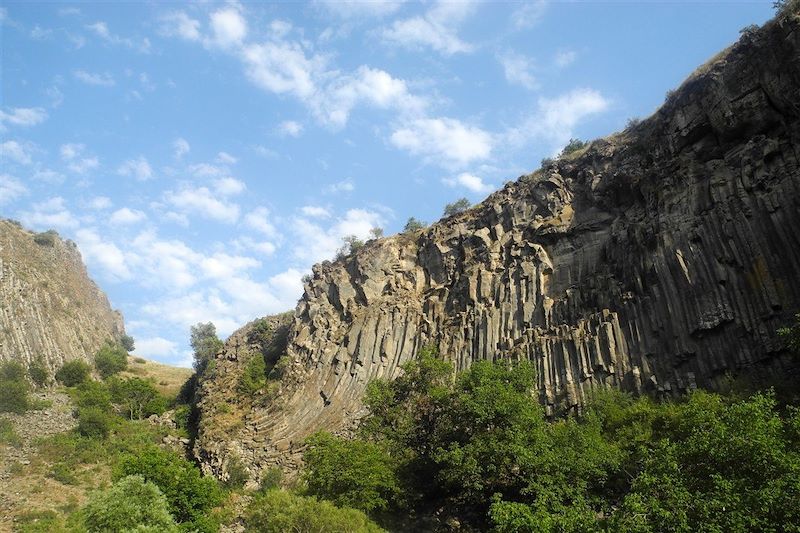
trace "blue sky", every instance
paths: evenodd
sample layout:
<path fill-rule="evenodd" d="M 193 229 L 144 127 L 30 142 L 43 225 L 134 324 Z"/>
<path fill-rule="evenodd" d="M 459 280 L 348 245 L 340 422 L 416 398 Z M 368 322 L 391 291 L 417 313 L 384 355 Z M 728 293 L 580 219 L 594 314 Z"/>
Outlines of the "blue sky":
<path fill-rule="evenodd" d="M 175 364 L 189 364 L 188 329 L 194 322 L 213 321 L 223 336 L 255 317 L 291 309 L 302 292 L 300 278 L 316 262 L 333 256 L 344 235 L 366 236 L 377 225 L 390 234 L 399 231 L 410 216 L 429 222 L 439 219 L 444 205 L 464 195 L 475 203 L 504 183 L 538 167 L 541 159 L 556 153 L 572 137 L 591 139 L 622 129 L 629 117 L 647 117 L 692 70 L 735 40 L 743 26 L 762 23 L 772 16 L 772 2 L 317 2 L 308 3 L 50 2 L 3 2 L 0 11 L 2 54 L 0 112 L 0 213 L 38 231 L 53 228 L 78 243 L 89 271 L 123 315 L 140 355 Z"/>

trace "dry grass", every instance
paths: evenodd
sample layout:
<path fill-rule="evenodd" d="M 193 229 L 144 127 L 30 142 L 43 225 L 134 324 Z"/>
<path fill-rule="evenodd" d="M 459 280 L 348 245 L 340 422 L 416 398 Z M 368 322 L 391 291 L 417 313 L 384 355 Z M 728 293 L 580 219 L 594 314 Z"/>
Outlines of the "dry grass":
<path fill-rule="evenodd" d="M 161 393 L 170 398 L 176 395 L 184 383 L 193 373 L 192 369 L 171 366 L 162 364 L 154 361 L 147 360 L 137 356 L 129 356 L 128 361 L 128 369 L 120 374 L 121 377 L 139 377 L 151 381 Z"/>

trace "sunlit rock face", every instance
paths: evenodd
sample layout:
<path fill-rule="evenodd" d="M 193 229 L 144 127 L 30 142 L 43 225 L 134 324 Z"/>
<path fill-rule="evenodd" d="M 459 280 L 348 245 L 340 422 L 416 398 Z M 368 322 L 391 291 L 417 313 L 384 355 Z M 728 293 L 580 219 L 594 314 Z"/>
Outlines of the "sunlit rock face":
<path fill-rule="evenodd" d="M 250 412 L 237 446 L 255 470 L 293 460 L 304 437 L 317 429 L 346 430 L 362 413 L 361 399 L 370 380 L 396 377 L 400 366 L 426 345 L 433 345 L 460 370 L 482 359 L 530 359 L 538 366 L 539 396 L 549 413 L 579 410 L 592 390 L 603 386 L 659 394 L 679 394 L 697 387 L 720 389 L 730 373 L 764 383 L 798 371 L 797 364 L 783 349 L 775 333 L 800 307 L 800 25 L 795 17 L 771 22 L 708 62 L 672 93 L 658 113 L 616 135 L 602 139 L 504 187 L 467 212 L 443 220 L 420 232 L 374 240 L 345 260 L 317 265 L 290 323 L 286 351 L 292 364 L 276 399 Z"/>
<path fill-rule="evenodd" d="M 51 376 L 64 362 L 77 359 L 92 362 L 95 353 L 106 340 L 118 339 L 125 333 L 121 313 L 111 309 L 107 297 L 89 277 L 77 247 L 72 241 L 64 241 L 54 233 L 35 234 L 10 221 L 0 219 L 0 361 L 15 360 L 26 366 L 33 362 L 41 362 L 49 368 Z"/>

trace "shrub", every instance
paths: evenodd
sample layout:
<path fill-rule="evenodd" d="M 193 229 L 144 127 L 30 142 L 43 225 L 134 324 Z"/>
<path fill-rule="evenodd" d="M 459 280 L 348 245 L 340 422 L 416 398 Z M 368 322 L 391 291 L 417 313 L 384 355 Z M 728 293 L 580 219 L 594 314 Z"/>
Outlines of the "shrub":
<path fill-rule="evenodd" d="M 443 213 L 445 217 L 449 217 L 463 212 L 470 208 L 471 204 L 468 199 L 464 198 L 460 198 L 454 202 L 446 205 Z"/>
<path fill-rule="evenodd" d="M 582 149 L 587 146 L 586 142 L 576 138 L 571 138 L 565 147 L 561 151 L 560 157 L 562 157 Z"/>
<path fill-rule="evenodd" d="M 342 238 L 343 244 L 336 252 L 336 259 L 341 260 L 360 249 L 364 246 L 364 241 L 360 239 L 355 235 L 349 235 Z"/>
<path fill-rule="evenodd" d="M 411 216 L 407 221 L 403 229 L 403 233 L 410 233 L 418 231 L 424 229 L 427 225 L 426 223 L 417 219 Z"/>
<path fill-rule="evenodd" d="M 374 227 L 370 229 L 370 238 L 373 239 L 379 239 L 384 236 L 384 232 L 383 228 L 378 227 Z"/>
<path fill-rule="evenodd" d="M 250 358 L 246 364 L 239 380 L 238 387 L 239 392 L 245 395 L 253 395 L 265 386 L 266 382 L 266 365 L 262 353 L 255 353 Z"/>
<path fill-rule="evenodd" d="M 281 488 L 283 473 L 279 467 L 271 467 L 265 471 L 262 475 L 260 483 L 260 490 L 264 491 Z"/>
<path fill-rule="evenodd" d="M 28 369 L 28 376 L 35 387 L 40 388 L 47 386 L 50 382 L 50 375 L 46 366 L 40 361 L 36 361 L 29 364 Z"/>
<path fill-rule="evenodd" d="M 57 371 L 55 377 L 57 381 L 68 387 L 72 387 L 80 384 L 84 382 L 89 378 L 91 370 L 88 364 L 79 360 L 74 360 L 66 363 Z"/>
<path fill-rule="evenodd" d="M 264 318 L 262 318 L 255 321 L 248 335 L 248 339 L 249 341 L 262 344 L 267 342 L 270 338 L 273 332 L 273 329 L 268 320 Z"/>
<path fill-rule="evenodd" d="M 130 335 L 124 334 L 119 338 L 119 343 L 122 348 L 128 352 L 134 351 L 135 347 L 135 341 Z"/>
<path fill-rule="evenodd" d="M 236 455 L 231 455 L 229 458 L 225 469 L 226 473 L 225 485 L 230 488 L 237 489 L 243 487 L 249 479 L 249 474 L 245 465 L 241 458 Z"/>
<path fill-rule="evenodd" d="M 374 443 L 357 440 L 347 440 L 320 431 L 306 440 L 308 447 L 303 456 L 305 465 L 303 477 L 311 494 L 333 501 L 336 505 L 357 508 L 367 513 L 386 510 L 400 489 L 396 472 L 396 463 L 383 447 Z"/>
<path fill-rule="evenodd" d="M 112 402 L 125 411 L 128 418 L 132 420 L 140 420 L 154 414 L 160 415 L 166 410 L 167 404 L 166 399 L 162 396 L 151 382 L 137 377 L 132 377 L 123 380 L 115 378 L 109 381 L 109 388 Z"/>
<path fill-rule="evenodd" d="M 39 245 L 44 246 L 53 247 L 57 241 L 60 239 L 59 235 L 56 231 L 51 229 L 45 232 L 37 233 L 34 237 L 34 242 Z"/>
<path fill-rule="evenodd" d="M 0 412 L 24 413 L 30 407 L 29 392 L 29 386 L 27 382 L 22 380 L 0 380 Z"/>
<path fill-rule="evenodd" d="M 552 166 L 554 162 L 554 159 L 547 157 L 541 160 L 540 164 L 542 168 L 546 168 Z"/>
<path fill-rule="evenodd" d="M 103 379 L 105 379 L 126 369 L 128 365 L 127 356 L 125 349 L 118 345 L 108 343 L 101 347 L 95 356 L 95 366 Z"/>
<path fill-rule="evenodd" d="M 85 526 L 89 532 L 121 532 L 125 531 L 148 532 L 177 532 L 178 528 L 169 512 L 166 498 L 155 484 L 146 481 L 142 476 L 132 475 L 119 480 L 108 490 L 95 492 L 83 512 Z"/>
<path fill-rule="evenodd" d="M 106 412 L 110 412 L 112 407 L 111 399 L 111 395 L 106 384 L 95 381 L 87 381 L 82 383 L 71 392 L 74 403 L 80 408 L 96 408 Z"/>
<path fill-rule="evenodd" d="M 15 447 L 21 443 L 20 439 L 14 428 L 13 423 L 9 420 L 4 418 L 0 418 L 0 444 L 8 444 Z"/>
<path fill-rule="evenodd" d="M 222 493 L 217 483 L 213 478 L 201 476 L 200 471 L 189 462 L 173 452 L 154 447 L 150 447 L 134 455 L 125 455 L 114 470 L 113 477 L 117 479 L 136 474 L 153 483 L 162 491 L 167 500 L 170 512 L 181 523 L 193 523 L 203 520 L 207 512 L 222 501 Z"/>
<path fill-rule="evenodd" d="M 21 363 L 14 361 L 5 361 L 0 366 L 0 381 L 24 381 L 26 378 L 26 371 Z"/>
<path fill-rule="evenodd" d="M 105 439 L 110 432 L 111 423 L 112 419 L 109 413 L 96 407 L 87 407 L 85 408 L 80 408 L 78 412 L 78 423 L 77 430 L 80 435 L 91 438 Z"/>
<path fill-rule="evenodd" d="M 70 485 L 77 485 L 79 481 L 72 468 L 64 463 L 56 463 L 51 469 L 47 476 L 63 484 Z"/>
<path fill-rule="evenodd" d="M 246 511 L 245 520 L 246 530 L 258 533 L 281 533 L 289 531 L 339 533 L 369 533 L 383 531 L 378 525 L 370 521 L 363 512 L 353 509 L 341 509 L 326 501 L 319 501 L 313 497 L 305 497 L 282 490 L 270 490 L 255 497 Z"/>

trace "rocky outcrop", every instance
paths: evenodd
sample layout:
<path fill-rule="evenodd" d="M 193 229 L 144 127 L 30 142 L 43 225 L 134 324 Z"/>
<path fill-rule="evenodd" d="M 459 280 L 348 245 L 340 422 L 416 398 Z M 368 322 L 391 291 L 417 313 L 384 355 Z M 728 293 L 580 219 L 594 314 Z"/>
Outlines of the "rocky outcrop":
<path fill-rule="evenodd" d="M 402 364 L 431 343 L 460 370 L 482 359 L 530 359 L 537 365 L 540 399 L 550 413 L 579 409 L 590 391 L 604 386 L 657 394 L 677 394 L 699 387 L 718 389 L 729 374 L 746 374 L 760 384 L 798 371 L 798 363 L 783 351 L 775 333 L 800 306 L 800 22 L 788 15 L 742 37 L 740 41 L 694 73 L 653 116 L 615 135 L 602 139 L 504 187 L 467 212 L 443 220 L 422 231 L 373 241 L 346 259 L 317 265 L 294 314 L 286 351 L 292 364 L 273 402 L 253 408 L 243 423 L 250 442 L 244 453 L 255 471 L 277 461 L 292 461 L 305 436 L 321 428 L 341 430 L 360 416 L 361 398 L 369 380 L 396 377 Z M 225 443 L 216 442 L 218 453 L 224 453 Z"/>
<path fill-rule="evenodd" d="M 105 295 L 88 276 L 77 247 L 71 240 L 63 241 L 54 231 L 37 234 L 25 230 L 11 220 L 0 220 L 0 360 L 16 360 L 26 365 L 34 361 L 42 361 L 53 373 L 66 361 L 77 359 L 89 360 L 105 340 L 118 338 L 125 333 L 120 312 L 112 310 Z"/>

